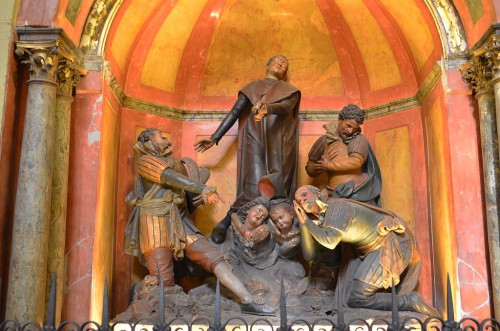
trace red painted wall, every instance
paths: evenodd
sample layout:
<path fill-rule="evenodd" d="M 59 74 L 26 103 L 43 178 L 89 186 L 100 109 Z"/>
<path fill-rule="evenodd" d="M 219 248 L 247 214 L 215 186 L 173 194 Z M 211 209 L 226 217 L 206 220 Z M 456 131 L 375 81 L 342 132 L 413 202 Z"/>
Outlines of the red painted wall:
<path fill-rule="evenodd" d="M 454 207 L 456 211 L 456 227 L 458 258 L 458 278 L 461 297 L 461 309 L 464 316 L 472 316 L 480 320 L 492 316 L 492 303 L 489 296 L 490 290 L 490 279 L 488 269 L 488 248 L 483 200 L 482 180 L 483 176 L 482 169 L 479 124 L 477 102 L 471 94 L 470 86 L 463 82 L 460 73 L 456 70 L 448 70 L 446 74 L 448 85 L 445 101 L 448 110 L 447 115 L 449 130 L 451 166 L 451 177 L 453 185 Z"/>
<path fill-rule="evenodd" d="M 0 182 L 4 184 L 0 186 L 0 232 L 2 245 L 0 245 L 0 276 L 2 280 L 1 289 L 1 297 L 6 299 L 9 272 L 11 239 L 12 235 L 12 224 L 14 209 L 17 186 L 18 170 L 20 154 L 22 143 L 23 128 L 27 97 L 27 86 L 28 74 L 16 61 L 13 55 L 13 51 L 9 51 L 9 64 L 7 76 L 6 93 L 6 101 L 4 117 L 2 143 L 0 159 Z M 0 302 L 0 318 L 3 318 L 5 313 L 5 299 Z"/>
<path fill-rule="evenodd" d="M 50 26 L 54 23 L 58 6 L 59 0 L 22 0 L 20 6 L 18 14 L 17 23 L 18 26 L 29 25 L 41 25 Z"/>
<path fill-rule="evenodd" d="M 100 137 L 102 125 L 102 109 L 101 72 L 89 72 L 81 81 L 78 87 L 72 109 L 71 126 L 71 143 L 70 150 L 68 204 L 66 243 L 67 275 L 67 289 L 63 305 L 62 320 L 70 320 L 81 322 L 88 320 L 90 313 L 90 302 L 92 274 L 92 262 L 94 242 L 94 223 L 98 188 L 97 186 L 100 144 Z"/>

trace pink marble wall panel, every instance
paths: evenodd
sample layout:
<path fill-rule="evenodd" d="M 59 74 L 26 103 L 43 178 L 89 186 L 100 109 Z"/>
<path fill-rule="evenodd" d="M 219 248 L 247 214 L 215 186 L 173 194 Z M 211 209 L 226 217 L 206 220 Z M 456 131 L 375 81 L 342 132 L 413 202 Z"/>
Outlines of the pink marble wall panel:
<path fill-rule="evenodd" d="M 4 184 L 0 186 L 0 224 L 1 242 L 3 243 L 0 247 L 0 276 L 2 280 L 7 280 L 9 275 L 10 254 L 11 252 L 12 224 L 17 186 L 19 160 L 22 140 L 24 119 L 27 99 L 27 84 L 28 76 L 26 72 L 21 71 L 17 72 L 18 66 L 12 54 L 9 61 L 6 89 L 6 99 L 3 127 L 2 132 L 0 164 L 0 182 Z M 6 298 L 8 281 L 2 281 L 1 288 L 1 297 Z M 5 299 L 0 304 L 0 318 L 5 318 Z"/>
<path fill-rule="evenodd" d="M 59 2 L 58 0 L 21 0 L 20 4 L 17 21 L 17 26 L 30 25 L 41 25 L 50 26 L 54 23 L 56 15 Z"/>
<path fill-rule="evenodd" d="M 448 111 L 447 116 L 450 140 L 451 171 L 453 187 L 458 256 L 458 282 L 460 293 L 461 313 L 465 316 L 472 316 L 481 320 L 491 316 L 492 305 L 490 295 L 487 250 L 485 216 L 483 212 L 482 179 L 479 126 L 477 102 L 472 95 L 468 85 L 462 81 L 459 70 L 449 70 L 447 74 L 449 90 L 447 92 L 445 100 Z"/>
<path fill-rule="evenodd" d="M 71 130 L 70 138 L 71 142 L 70 151 L 68 204 L 66 246 L 67 274 L 66 284 L 67 288 L 65 295 L 62 316 L 62 320 L 71 320 L 82 322 L 88 319 L 90 315 L 90 297 L 92 277 L 92 264 L 94 244 L 95 216 L 98 189 L 97 185 L 99 156 L 101 142 L 102 114 L 102 107 L 103 97 L 100 90 L 89 88 L 88 80 L 100 82 L 100 74 L 90 72 L 82 81 L 76 94 L 72 109 Z"/>

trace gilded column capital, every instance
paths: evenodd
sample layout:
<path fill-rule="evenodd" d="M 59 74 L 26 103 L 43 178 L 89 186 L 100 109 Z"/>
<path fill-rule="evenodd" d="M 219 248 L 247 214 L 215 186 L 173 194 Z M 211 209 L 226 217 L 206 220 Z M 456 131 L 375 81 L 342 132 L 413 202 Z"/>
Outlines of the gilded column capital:
<path fill-rule="evenodd" d="M 72 96 L 73 87 L 75 87 L 78 85 L 81 76 L 86 74 L 87 71 L 76 64 L 73 60 L 66 58 L 62 58 L 58 63 L 57 72 L 57 76 L 58 94 L 61 94 L 65 96 Z"/>
<path fill-rule="evenodd" d="M 57 42 L 49 42 L 33 44 L 18 41 L 16 44 L 15 54 L 19 57 L 22 64 L 26 65 L 30 75 L 30 81 L 39 80 L 55 83 L 56 79 L 56 71 L 58 64 L 58 47 Z"/>
<path fill-rule="evenodd" d="M 463 79 L 468 82 L 471 83 L 473 88 L 476 93 L 483 93 L 488 91 L 492 91 L 493 87 L 492 79 L 494 74 L 493 69 L 493 62 L 491 56 L 486 56 L 487 51 L 484 47 L 473 52 L 474 53 L 472 58 L 469 62 L 464 65 L 460 67 L 461 74 Z"/>
<path fill-rule="evenodd" d="M 466 64 L 460 67 L 463 79 L 471 83 L 476 93 L 480 93 L 490 91 L 493 89 L 493 84 L 500 79 L 500 36 L 495 34 L 490 36 L 483 46 L 477 49 L 472 52 L 472 59 Z"/>
<path fill-rule="evenodd" d="M 18 36 L 18 40 L 16 44 L 15 54 L 20 58 L 21 63 L 26 65 L 30 75 L 30 81 L 39 80 L 54 83 L 56 82 L 56 72 L 61 52 L 65 53 L 60 46 L 61 38 L 63 31 L 61 28 L 57 28 L 41 26 L 25 26 L 15 28 Z"/>
<path fill-rule="evenodd" d="M 494 75 L 493 79 L 493 83 L 499 82 L 500 78 L 500 57 L 499 59 L 500 53 L 500 36 L 495 34 L 490 37 L 485 47 L 486 51 L 485 56 L 487 58 L 491 61 L 493 73 Z"/>

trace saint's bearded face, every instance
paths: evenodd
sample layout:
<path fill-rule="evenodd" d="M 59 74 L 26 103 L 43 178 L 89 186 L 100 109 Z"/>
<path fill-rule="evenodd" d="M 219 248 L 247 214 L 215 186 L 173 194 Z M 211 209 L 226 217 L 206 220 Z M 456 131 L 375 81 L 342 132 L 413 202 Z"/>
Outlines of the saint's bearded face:
<path fill-rule="evenodd" d="M 343 138 L 347 138 L 351 136 L 356 133 L 361 131 L 360 126 L 354 119 L 347 119 L 345 120 L 339 120 L 338 122 L 337 131 L 338 135 L 342 137 Z"/>
<path fill-rule="evenodd" d="M 307 187 L 301 187 L 296 191 L 295 195 L 295 199 L 300 205 L 304 210 L 304 211 L 308 213 L 319 214 L 320 209 L 316 202 L 317 197 L 317 193 L 315 192 L 311 189 Z"/>

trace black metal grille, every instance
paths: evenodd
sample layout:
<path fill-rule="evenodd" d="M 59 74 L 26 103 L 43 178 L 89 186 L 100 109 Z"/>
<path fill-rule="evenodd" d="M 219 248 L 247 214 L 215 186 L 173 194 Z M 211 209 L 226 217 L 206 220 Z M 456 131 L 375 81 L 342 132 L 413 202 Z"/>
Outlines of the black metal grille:
<path fill-rule="evenodd" d="M 54 274 L 51 285 L 49 307 L 46 324 L 42 326 L 34 321 L 22 325 L 16 321 L 10 320 L 3 321 L 0 325 L 0 331 L 121 331 L 125 330 L 138 331 L 144 331 L 152 328 L 153 331 L 179 331 L 183 330 L 220 331 L 227 329 L 233 331 L 262 331 L 264 325 L 279 331 L 289 331 L 293 330 L 302 331 L 402 331 L 422 330 L 437 331 L 500 331 L 500 324 L 497 320 L 489 318 L 482 321 L 472 318 L 464 318 L 459 321 L 454 320 L 453 302 L 449 277 L 447 284 L 447 319 L 435 316 L 428 317 L 424 321 L 414 317 L 400 319 L 394 285 L 392 289 L 393 304 L 390 320 L 380 318 L 369 321 L 362 319 L 355 319 L 345 322 L 341 295 L 338 296 L 339 303 L 336 319 L 320 318 L 312 322 L 302 319 L 288 320 L 286 306 L 286 298 L 283 283 L 281 285 L 281 290 L 279 314 L 279 327 L 265 318 L 260 318 L 250 323 L 243 317 L 231 318 L 224 322 L 221 319 L 220 296 L 220 284 L 217 280 L 215 300 L 215 310 L 213 320 L 206 318 L 199 318 L 189 321 L 183 318 L 166 319 L 163 282 L 160 280 L 159 305 L 158 309 L 159 315 L 157 320 L 144 319 L 133 323 L 125 321 L 110 321 L 108 303 L 108 286 L 106 280 L 104 288 L 102 319 L 102 324 L 92 321 L 87 321 L 81 324 L 70 321 L 63 322 L 55 327 L 55 289 L 56 279 Z"/>

